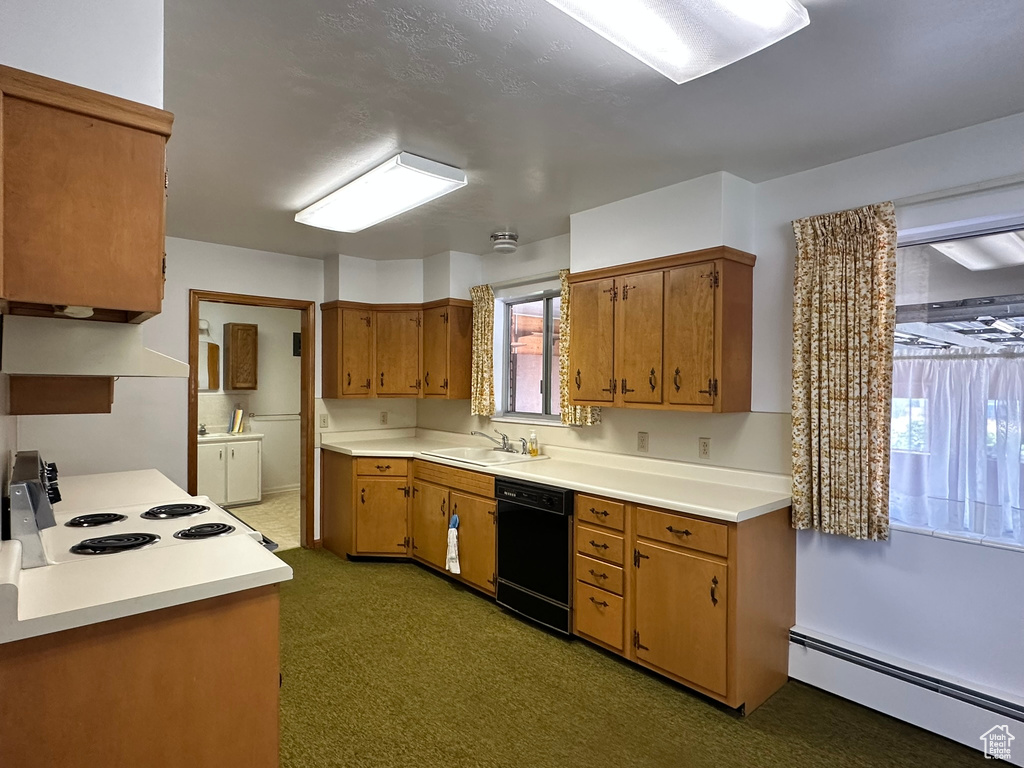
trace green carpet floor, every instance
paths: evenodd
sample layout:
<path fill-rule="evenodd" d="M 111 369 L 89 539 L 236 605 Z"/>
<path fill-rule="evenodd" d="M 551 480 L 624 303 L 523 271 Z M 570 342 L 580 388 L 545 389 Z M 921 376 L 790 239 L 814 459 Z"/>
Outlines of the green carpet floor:
<path fill-rule="evenodd" d="M 980 753 L 794 681 L 745 719 L 578 640 L 564 641 L 512 617 L 487 599 L 409 563 L 351 563 L 324 551 L 290 550 L 281 555 L 295 570 L 295 579 L 282 587 L 282 637 L 281 768 L 318 768 L 323 766 L 482 767 L 660 768 L 918 766 L 941 768 L 985 763 Z"/>

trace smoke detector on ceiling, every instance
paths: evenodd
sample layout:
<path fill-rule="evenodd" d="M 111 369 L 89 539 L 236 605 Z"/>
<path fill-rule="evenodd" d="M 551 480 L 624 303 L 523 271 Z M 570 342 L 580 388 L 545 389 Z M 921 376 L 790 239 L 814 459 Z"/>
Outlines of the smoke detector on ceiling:
<path fill-rule="evenodd" d="M 511 232 L 497 232 L 491 235 L 492 246 L 494 251 L 499 253 L 508 254 L 516 252 L 518 245 L 518 234 Z"/>

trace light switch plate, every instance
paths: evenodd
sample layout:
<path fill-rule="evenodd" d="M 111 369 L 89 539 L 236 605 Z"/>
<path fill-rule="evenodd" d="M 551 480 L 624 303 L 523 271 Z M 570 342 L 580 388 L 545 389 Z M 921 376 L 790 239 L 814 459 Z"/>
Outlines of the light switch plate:
<path fill-rule="evenodd" d="M 329 426 L 329 415 L 325 413 L 319 414 L 319 427 L 322 429 L 327 429 Z"/>
<path fill-rule="evenodd" d="M 637 448 L 638 452 L 647 453 L 649 449 L 649 433 L 645 432 L 637 432 Z"/>
<path fill-rule="evenodd" d="M 380 411 L 379 414 L 379 421 L 380 425 L 387 425 L 388 421 L 388 411 Z"/>

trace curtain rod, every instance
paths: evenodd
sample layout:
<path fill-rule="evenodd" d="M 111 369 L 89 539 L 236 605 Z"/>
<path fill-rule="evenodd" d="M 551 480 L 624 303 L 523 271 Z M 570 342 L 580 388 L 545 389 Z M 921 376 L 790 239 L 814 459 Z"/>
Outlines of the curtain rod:
<path fill-rule="evenodd" d="M 971 193 L 985 191 L 1024 184 L 1024 173 L 1020 173 L 960 186 L 901 198 L 893 200 L 894 205 L 898 207 L 910 206 L 927 202 L 956 197 Z"/>
<path fill-rule="evenodd" d="M 516 287 L 533 283 L 557 279 L 559 275 L 558 271 L 554 271 L 530 276 L 515 278 L 503 281 L 490 283 L 492 290 L 498 290 L 508 288 Z"/>

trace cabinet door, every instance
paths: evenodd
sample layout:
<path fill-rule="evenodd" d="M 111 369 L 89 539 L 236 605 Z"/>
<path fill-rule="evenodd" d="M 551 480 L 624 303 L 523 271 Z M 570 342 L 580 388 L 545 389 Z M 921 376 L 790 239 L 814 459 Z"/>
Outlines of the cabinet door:
<path fill-rule="evenodd" d="M 376 391 L 378 395 L 417 397 L 419 393 L 419 366 L 420 311 L 377 311 L 375 315 L 375 327 L 377 374 Z"/>
<path fill-rule="evenodd" d="M 446 385 L 448 377 L 448 311 L 446 307 L 424 310 L 422 323 L 423 343 L 423 373 L 422 380 L 424 397 L 444 397 L 446 393 Z"/>
<path fill-rule="evenodd" d="M 495 587 L 495 561 L 496 549 L 495 526 L 495 501 L 452 491 L 450 495 L 451 513 L 459 516 L 458 534 L 460 570 L 463 579 L 493 594 Z"/>
<path fill-rule="evenodd" d="M 223 327 L 223 335 L 225 362 L 225 390 L 256 390 L 258 386 L 258 326 L 254 324 L 226 323 Z"/>
<path fill-rule="evenodd" d="M 441 568 L 444 567 L 447 549 L 447 538 L 449 491 L 445 488 L 429 483 L 417 481 L 413 483 L 413 494 L 411 524 L 411 544 L 413 556 Z"/>
<path fill-rule="evenodd" d="M 372 391 L 373 362 L 372 351 L 373 338 L 372 313 L 369 309 L 343 309 L 342 314 L 341 353 L 342 357 L 341 376 L 341 394 L 346 397 L 368 397 Z"/>
<path fill-rule="evenodd" d="M 226 502 L 226 462 L 225 445 L 221 443 L 200 443 L 197 447 L 197 494 L 207 496 L 217 504 L 221 505 Z"/>
<path fill-rule="evenodd" d="M 616 290 L 616 279 L 582 281 L 571 286 L 571 328 L 569 386 L 571 402 L 612 402 L 614 398 L 614 298 Z"/>
<path fill-rule="evenodd" d="M 453 306 L 448 308 L 448 365 L 446 394 L 449 399 L 468 399 L 471 394 L 472 344 L 472 311 L 471 307 Z"/>
<path fill-rule="evenodd" d="M 11 301 L 51 305 L 77 305 L 147 314 L 160 312 L 163 287 L 165 136 L 62 109 L 5 95 L 0 106 L 3 152 L 3 296 Z"/>
<path fill-rule="evenodd" d="M 637 658 L 702 687 L 723 695 L 727 694 L 727 622 L 728 604 L 727 565 L 695 555 L 637 542 L 638 557 L 635 561 L 635 603 Z"/>
<path fill-rule="evenodd" d="M 623 277 L 620 281 L 616 325 L 619 335 L 616 341 L 616 371 L 620 385 L 620 401 L 626 403 L 662 403 L 662 334 L 663 312 L 663 272 L 652 272 Z"/>
<path fill-rule="evenodd" d="M 261 497 L 261 443 L 257 440 L 225 443 L 224 446 L 227 457 L 227 504 L 239 504 L 259 501 Z"/>
<path fill-rule="evenodd" d="M 360 554 L 402 554 L 406 552 L 407 523 L 407 493 L 408 484 L 405 478 L 393 479 L 358 477 L 356 492 L 356 551 Z"/>
<path fill-rule="evenodd" d="M 666 273 L 665 336 L 665 370 L 668 392 L 667 403 L 683 405 L 713 405 L 712 384 L 714 377 L 714 342 L 715 312 L 714 263 L 700 263 L 670 270 Z"/>

